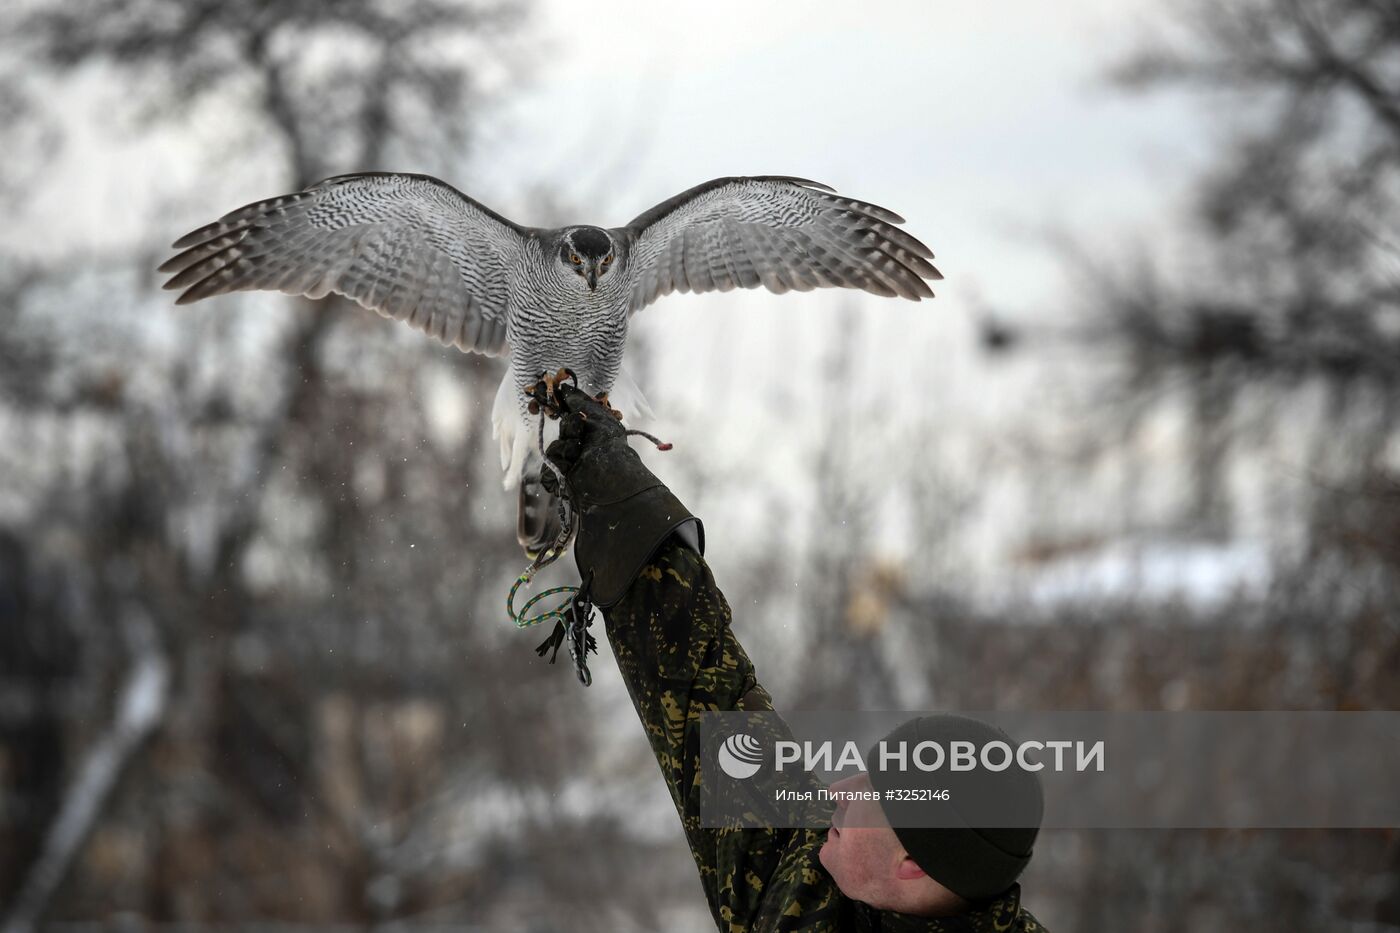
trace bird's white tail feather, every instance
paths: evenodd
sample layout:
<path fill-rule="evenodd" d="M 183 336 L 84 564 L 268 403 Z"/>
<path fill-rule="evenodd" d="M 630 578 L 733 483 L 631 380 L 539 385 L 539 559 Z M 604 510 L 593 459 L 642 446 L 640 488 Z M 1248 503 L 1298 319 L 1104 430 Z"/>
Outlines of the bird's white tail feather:
<path fill-rule="evenodd" d="M 653 420 L 655 416 L 645 396 L 625 368 L 620 368 L 618 377 L 609 395 L 609 400 L 613 408 L 621 411 L 627 424 L 632 425 L 640 424 Z"/>
<path fill-rule="evenodd" d="M 508 490 L 515 488 L 521 476 L 528 450 L 533 439 L 531 430 L 522 417 L 517 396 L 518 387 L 513 372 L 508 371 L 497 390 L 492 409 L 492 433 L 499 443 L 501 466 L 505 472 L 504 488 Z"/>

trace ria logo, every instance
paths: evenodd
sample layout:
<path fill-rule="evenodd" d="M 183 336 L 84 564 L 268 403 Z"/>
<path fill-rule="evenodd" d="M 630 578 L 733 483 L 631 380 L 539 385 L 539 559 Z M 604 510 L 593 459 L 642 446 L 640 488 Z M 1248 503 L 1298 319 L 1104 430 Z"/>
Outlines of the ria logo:
<path fill-rule="evenodd" d="M 762 763 L 762 748 L 757 739 L 748 734 L 740 733 L 728 737 L 720 747 L 717 758 L 722 771 L 731 778 L 746 779 L 756 774 Z"/>

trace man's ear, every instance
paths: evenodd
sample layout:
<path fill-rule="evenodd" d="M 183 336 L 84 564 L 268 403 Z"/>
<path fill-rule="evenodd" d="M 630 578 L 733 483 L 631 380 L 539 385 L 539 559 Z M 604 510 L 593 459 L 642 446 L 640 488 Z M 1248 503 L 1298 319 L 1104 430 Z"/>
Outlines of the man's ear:
<path fill-rule="evenodd" d="M 905 855 L 901 860 L 896 869 L 896 876 L 898 880 L 913 880 L 927 876 L 923 869 L 918 866 L 911 857 Z"/>

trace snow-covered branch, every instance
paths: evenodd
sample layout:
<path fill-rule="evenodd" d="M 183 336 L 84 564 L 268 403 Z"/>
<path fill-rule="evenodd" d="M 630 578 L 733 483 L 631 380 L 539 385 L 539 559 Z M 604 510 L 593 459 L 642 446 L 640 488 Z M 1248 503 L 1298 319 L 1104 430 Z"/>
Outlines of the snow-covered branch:
<path fill-rule="evenodd" d="M 92 829 L 124 768 L 164 716 L 170 669 L 159 645 L 154 626 L 144 614 L 130 611 L 123 623 L 133 664 L 119 695 L 116 714 L 110 729 L 91 747 L 46 837 L 41 852 L 31 868 L 1 928 L 0 933 L 32 933 Z"/>

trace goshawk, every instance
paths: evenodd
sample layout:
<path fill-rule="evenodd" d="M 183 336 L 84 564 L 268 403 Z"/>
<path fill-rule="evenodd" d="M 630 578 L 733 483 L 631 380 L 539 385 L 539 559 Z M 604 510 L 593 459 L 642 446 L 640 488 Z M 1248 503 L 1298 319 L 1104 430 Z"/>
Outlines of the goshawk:
<path fill-rule="evenodd" d="M 265 289 L 316 298 L 337 292 L 386 317 L 402 320 L 442 342 L 466 351 L 510 358 L 492 409 L 507 489 L 521 485 L 517 533 L 528 551 L 552 541 L 554 511 L 537 482 L 540 465 L 524 392 L 545 374 L 568 368 L 586 391 L 634 408 L 646 405 L 621 366 L 630 315 L 672 291 L 701 293 L 762 286 L 775 293 L 841 286 L 914 300 L 934 295 L 925 281 L 941 279 L 928 247 L 898 227 L 903 218 L 883 208 L 839 195 L 821 183 L 785 176 L 727 177 L 703 183 L 648 210 L 623 227 L 530 228 L 516 224 L 434 177 L 413 174 L 363 173 L 331 177 L 299 192 L 249 204 L 175 241 L 179 253 L 160 266 L 181 304 L 237 290 Z"/>

